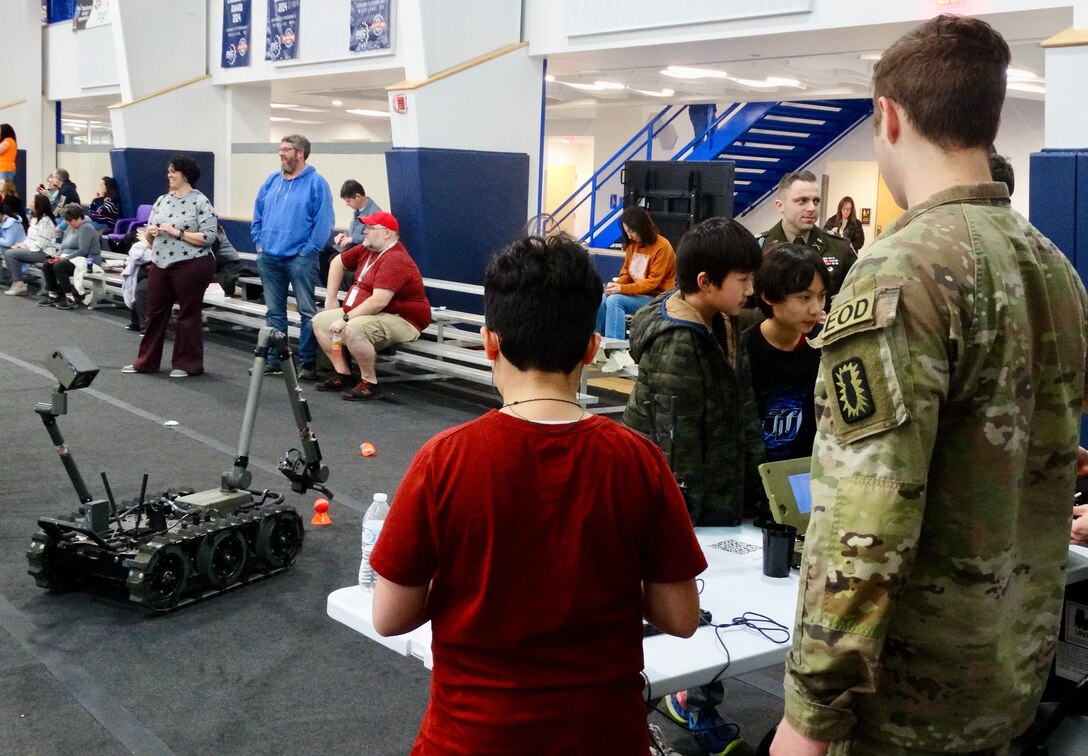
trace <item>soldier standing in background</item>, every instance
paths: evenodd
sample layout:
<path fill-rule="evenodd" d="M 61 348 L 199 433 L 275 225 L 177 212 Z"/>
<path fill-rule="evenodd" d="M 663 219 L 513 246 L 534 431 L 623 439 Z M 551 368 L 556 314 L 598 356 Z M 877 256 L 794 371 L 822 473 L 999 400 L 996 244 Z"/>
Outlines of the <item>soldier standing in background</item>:
<path fill-rule="evenodd" d="M 814 250 L 820 255 L 828 269 L 831 280 L 828 300 L 829 304 L 840 289 L 847 272 L 857 259 L 857 255 L 847 240 L 841 236 L 821 229 L 817 223 L 821 198 L 820 188 L 815 175 L 808 171 L 795 171 L 784 176 L 777 185 L 775 206 L 782 215 L 782 220 L 756 238 L 765 252 L 782 243 L 791 242 L 806 246 Z"/>
<path fill-rule="evenodd" d="M 1031 723 L 1048 674 L 1059 625 L 1081 407 L 1085 392 L 1086 294 L 1070 261 L 1010 206 L 1006 185 L 990 181 L 987 151 L 998 129 L 1010 56 L 1006 42 L 984 21 L 942 15 L 918 27 L 890 47 L 874 68 L 876 156 L 896 203 L 908 210 L 853 267 L 815 344 L 824 350 L 816 392 L 818 427 L 812 469 L 812 513 L 801 576 L 801 599 L 785 683 L 785 714 L 770 752 L 776 756 L 960 753 L 999 754 Z"/>

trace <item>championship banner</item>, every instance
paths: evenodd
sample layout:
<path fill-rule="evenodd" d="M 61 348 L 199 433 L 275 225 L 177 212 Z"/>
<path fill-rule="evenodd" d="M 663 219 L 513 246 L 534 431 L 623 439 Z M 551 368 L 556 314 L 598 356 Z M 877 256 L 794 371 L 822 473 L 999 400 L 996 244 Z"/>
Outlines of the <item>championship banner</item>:
<path fill-rule="evenodd" d="M 301 0 L 268 0 L 268 22 L 266 32 L 266 43 L 265 60 L 272 61 L 280 61 L 293 60 L 297 58 L 300 9 Z"/>
<path fill-rule="evenodd" d="M 82 29 L 108 25 L 110 21 L 110 0 L 77 0 L 76 11 L 73 17 L 73 30 L 77 31 Z"/>
<path fill-rule="evenodd" d="M 351 28 L 349 46 L 350 52 L 364 52 L 376 50 L 389 50 L 391 46 L 391 0 L 351 0 L 350 24 Z"/>
<path fill-rule="evenodd" d="M 226 68 L 235 68 L 249 66 L 248 52 L 251 36 L 251 0 L 224 0 L 222 46 L 221 67 Z"/>

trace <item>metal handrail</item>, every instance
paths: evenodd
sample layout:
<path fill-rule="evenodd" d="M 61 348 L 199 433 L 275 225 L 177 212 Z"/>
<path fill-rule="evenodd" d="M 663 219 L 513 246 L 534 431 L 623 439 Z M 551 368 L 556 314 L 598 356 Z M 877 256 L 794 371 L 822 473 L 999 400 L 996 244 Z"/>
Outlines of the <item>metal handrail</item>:
<path fill-rule="evenodd" d="M 625 162 L 644 149 L 648 160 L 652 159 L 653 139 L 687 109 L 686 105 L 678 108 L 672 104 L 663 108 L 641 128 L 619 149 L 585 182 L 566 200 L 552 212 L 557 224 L 561 224 L 589 200 L 590 206 L 590 231 L 582 237 L 583 242 L 592 237 L 596 231 L 612 220 L 618 210 L 612 207 L 601 221 L 596 221 L 596 210 L 597 194 L 601 187 L 621 170 Z M 564 212 L 568 205 L 572 206 Z"/>

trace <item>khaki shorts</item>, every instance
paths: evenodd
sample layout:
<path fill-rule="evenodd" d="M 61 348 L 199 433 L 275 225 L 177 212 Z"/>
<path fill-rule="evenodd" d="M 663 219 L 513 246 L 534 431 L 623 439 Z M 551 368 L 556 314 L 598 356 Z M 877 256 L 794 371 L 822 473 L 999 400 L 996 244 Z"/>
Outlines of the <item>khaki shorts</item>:
<path fill-rule="evenodd" d="M 420 332 L 406 320 L 398 315 L 387 313 L 379 313 L 374 315 L 357 316 L 348 321 L 347 326 L 372 344 L 379 351 L 395 344 L 411 342 L 419 338 Z M 321 330 L 329 333 L 331 324 L 337 320 L 342 319 L 343 313 L 342 309 L 329 309 L 316 314 L 312 319 L 312 325 L 315 331 Z"/>

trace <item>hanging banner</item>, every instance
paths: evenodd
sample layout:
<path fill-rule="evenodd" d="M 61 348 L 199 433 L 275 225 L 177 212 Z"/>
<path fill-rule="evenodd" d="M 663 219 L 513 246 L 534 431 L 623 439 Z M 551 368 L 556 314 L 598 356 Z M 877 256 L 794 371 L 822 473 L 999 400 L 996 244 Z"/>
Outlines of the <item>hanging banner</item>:
<path fill-rule="evenodd" d="M 75 15 L 73 17 L 73 30 L 76 31 L 87 28 L 93 28 L 110 24 L 110 0 L 77 0 Z"/>
<path fill-rule="evenodd" d="M 266 32 L 266 43 L 265 60 L 272 61 L 280 61 L 293 60 L 297 58 L 300 8 L 301 0 L 268 0 L 268 22 Z"/>
<path fill-rule="evenodd" d="M 350 24 L 351 28 L 349 46 L 350 52 L 364 52 L 376 50 L 389 50 L 391 46 L 391 0 L 351 0 Z"/>
<path fill-rule="evenodd" d="M 226 68 L 235 68 L 249 66 L 248 52 L 251 36 L 251 0 L 224 0 L 222 46 L 221 67 Z"/>

